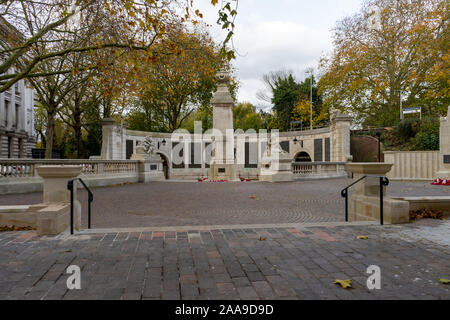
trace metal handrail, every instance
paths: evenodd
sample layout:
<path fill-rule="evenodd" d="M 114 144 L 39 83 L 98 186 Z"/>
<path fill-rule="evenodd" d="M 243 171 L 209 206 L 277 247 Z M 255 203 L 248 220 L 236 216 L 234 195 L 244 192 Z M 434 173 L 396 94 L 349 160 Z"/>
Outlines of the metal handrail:
<path fill-rule="evenodd" d="M 383 225 L 384 223 L 384 197 L 383 186 L 385 186 L 389 185 L 389 180 L 388 178 L 384 176 L 379 176 L 380 182 L 380 224 Z M 355 181 L 342 190 L 341 191 L 341 196 L 345 198 L 345 221 L 348 222 L 348 189 L 362 180 L 368 177 L 366 175 Z"/>
<path fill-rule="evenodd" d="M 70 190 L 70 231 L 73 236 L 74 230 L 73 224 L 74 216 L 73 208 L 74 198 L 73 190 L 74 188 L 74 181 L 79 180 L 88 193 L 88 229 L 91 229 L 91 204 L 93 201 L 93 194 L 92 192 L 81 178 L 77 178 L 75 179 L 69 180 L 67 186 L 68 190 Z"/>

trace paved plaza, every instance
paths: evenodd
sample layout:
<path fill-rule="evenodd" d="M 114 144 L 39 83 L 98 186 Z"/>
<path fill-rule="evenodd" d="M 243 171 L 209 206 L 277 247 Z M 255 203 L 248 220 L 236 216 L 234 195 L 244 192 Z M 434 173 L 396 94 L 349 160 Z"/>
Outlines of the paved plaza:
<path fill-rule="evenodd" d="M 282 228 L 266 228 L 260 229 L 248 227 L 241 229 L 179 230 L 175 231 L 88 233 L 74 236 L 64 235 L 38 238 L 34 231 L 0 233 L 0 299 L 450 299 L 450 287 L 439 282 L 441 278 L 450 278 L 450 225 L 449 221 L 423 220 L 413 224 L 381 226 L 377 225 L 333 224 L 326 226 L 300 225 Z M 81 290 L 68 290 L 66 284 L 68 276 L 65 271 L 69 265 L 78 265 L 81 269 Z M 366 286 L 368 275 L 366 270 L 371 264 L 381 267 L 381 290 L 369 290 Z M 332 282 L 336 279 L 352 279 L 352 289 L 342 289 Z M 367 240 L 356 239 L 359 234 L 368 236 Z"/>
<path fill-rule="evenodd" d="M 193 226 L 212 225 L 302 223 L 344 221 L 344 201 L 340 194 L 340 190 L 352 182 L 351 178 L 324 180 L 300 181 L 287 183 L 244 182 L 217 183 L 200 182 L 155 182 L 148 184 L 135 184 L 113 187 L 93 188 L 94 198 L 92 214 L 92 225 L 96 228 L 143 227 L 164 226 Z M 439 195 L 450 196 L 450 186 L 433 186 L 428 183 L 412 183 L 392 182 L 388 188 L 388 194 L 398 196 L 416 196 Z M 40 203 L 42 199 L 42 192 L 27 194 L 0 195 L 0 205 Z M 82 224 L 87 227 L 87 196 L 85 190 L 79 190 L 79 198 L 83 206 Z"/>
<path fill-rule="evenodd" d="M 94 189 L 93 230 L 84 230 L 73 236 L 67 235 L 38 237 L 36 231 L 0 232 L 0 299 L 450 299 L 449 286 L 439 283 L 440 278 L 450 278 L 450 221 L 422 220 L 412 224 L 380 226 L 374 223 L 344 223 L 344 203 L 339 194 L 340 190 L 349 183 L 350 179 L 334 179 L 276 184 L 255 182 L 247 183 L 215 183 L 169 182 L 129 185 Z M 408 183 L 392 182 L 387 192 L 392 195 L 449 195 L 450 188 L 430 185 L 426 183 Z M 36 203 L 43 201 L 41 193 L 0 196 L 0 205 Z M 69 276 L 65 271 L 71 264 L 81 267 L 81 290 L 68 290 L 66 283 Z M 366 271 L 371 264 L 381 267 L 381 290 L 369 290 L 365 284 L 369 275 Z M 335 279 L 352 279 L 352 289 L 344 289 L 333 283 Z M 80 191 L 79 198 L 85 205 L 86 195 Z M 356 239 L 361 235 L 369 236 L 367 240 Z M 87 217 L 84 207 L 83 222 Z"/>

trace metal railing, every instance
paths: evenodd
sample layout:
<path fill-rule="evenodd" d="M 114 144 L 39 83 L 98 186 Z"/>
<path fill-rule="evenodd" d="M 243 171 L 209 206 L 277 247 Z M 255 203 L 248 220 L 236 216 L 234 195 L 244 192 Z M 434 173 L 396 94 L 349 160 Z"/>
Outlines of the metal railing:
<path fill-rule="evenodd" d="M 91 229 L 91 204 L 93 201 L 93 194 L 92 192 L 81 178 L 78 178 L 70 180 L 69 179 L 67 187 L 70 192 L 70 232 L 73 236 L 74 232 L 74 181 L 79 180 L 88 193 L 88 229 Z"/>
<path fill-rule="evenodd" d="M 379 179 L 380 185 L 379 183 L 380 199 L 380 224 L 383 225 L 384 223 L 384 196 L 383 187 L 389 185 L 389 180 L 388 178 L 384 176 L 380 176 Z M 348 189 L 369 176 L 366 175 L 355 181 L 342 190 L 341 191 L 341 196 L 345 198 L 345 221 L 348 222 Z"/>

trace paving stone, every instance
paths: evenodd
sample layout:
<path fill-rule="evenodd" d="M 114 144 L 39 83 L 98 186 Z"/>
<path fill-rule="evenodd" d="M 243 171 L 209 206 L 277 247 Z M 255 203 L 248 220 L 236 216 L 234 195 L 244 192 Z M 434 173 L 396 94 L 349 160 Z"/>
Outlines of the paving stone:
<path fill-rule="evenodd" d="M 441 241 L 449 241 L 450 222 L 434 220 L 398 226 L 387 225 L 382 227 L 348 225 L 334 228 L 301 227 L 302 238 L 297 238 L 291 228 L 267 228 L 262 231 L 255 229 L 238 230 L 234 229 L 202 231 L 190 230 L 169 234 L 147 233 L 113 233 L 84 239 L 75 237 L 67 239 L 32 236 L 33 241 L 7 241 L 13 237 L 10 233 L 0 233 L 0 244 L 5 243 L 0 250 L 0 298 L 5 299 L 225 299 L 443 299 L 450 299 L 449 288 L 439 283 L 439 279 L 450 275 L 450 250 Z M 72 263 L 79 263 L 82 268 L 82 290 L 67 290 L 65 269 Z M 382 290 L 368 290 L 366 268 L 372 264 L 380 265 L 382 274 Z M 334 279 L 352 279 L 354 288 L 350 290 L 342 289 L 333 283 Z M 265 231 L 275 238 L 263 241 L 248 238 Z M 328 234 L 337 241 L 329 241 L 317 239 L 319 231 Z M 357 234 L 368 234 L 370 241 L 362 241 L 355 239 Z M 194 242 L 201 238 L 208 241 L 194 243 L 188 242 L 189 235 Z M 17 232 L 15 237 L 28 238 L 20 236 L 28 232 Z M 319 238 L 329 238 L 323 234 L 319 234 Z M 173 242 L 166 244 L 166 238 Z"/>

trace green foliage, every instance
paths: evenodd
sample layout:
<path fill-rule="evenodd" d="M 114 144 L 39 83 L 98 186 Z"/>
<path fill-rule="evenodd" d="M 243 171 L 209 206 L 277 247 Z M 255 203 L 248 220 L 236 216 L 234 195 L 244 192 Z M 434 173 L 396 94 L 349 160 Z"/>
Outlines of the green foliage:
<path fill-rule="evenodd" d="M 273 90 L 273 96 L 272 101 L 273 105 L 273 109 L 280 121 L 280 130 L 287 130 L 289 127 L 291 119 L 291 116 L 294 106 L 298 100 L 300 95 L 300 85 L 295 81 L 293 76 L 290 74 L 285 78 L 278 78 L 275 82 L 275 86 Z"/>
<path fill-rule="evenodd" d="M 310 99 L 312 90 L 313 110 L 313 125 L 320 125 L 327 121 L 328 117 L 328 113 L 324 112 L 322 98 L 317 87 L 316 81 L 313 76 L 308 78 L 301 82 L 296 81 L 292 73 L 286 74 L 280 72 L 271 74 L 277 75 L 271 86 L 273 96 L 272 99 L 274 115 L 277 118 L 275 122 L 271 118 L 271 126 L 277 124 L 277 128 L 281 130 L 289 130 L 291 121 L 298 120 L 303 120 L 303 127 L 310 127 Z"/>
<path fill-rule="evenodd" d="M 195 125 L 195 121 L 198 121 L 202 123 L 202 128 L 203 132 L 207 130 L 208 129 L 212 128 L 213 124 L 213 113 L 212 106 L 210 105 L 206 105 L 200 107 L 196 109 L 194 113 L 190 114 L 183 123 L 181 127 L 183 129 L 185 129 L 192 133 L 194 133 Z"/>
<path fill-rule="evenodd" d="M 233 114 L 234 130 L 241 129 L 246 132 L 249 129 L 253 129 L 258 132 L 263 126 L 263 120 L 260 113 L 256 112 L 256 107 L 250 103 L 240 103 L 234 107 Z"/>
<path fill-rule="evenodd" d="M 392 150 L 426 151 L 427 150 L 439 150 L 439 126 L 440 128 L 439 118 L 435 117 L 423 117 L 421 120 L 416 118 L 409 118 L 405 119 L 398 124 L 394 131 L 383 132 L 382 140 L 387 149 Z"/>
<path fill-rule="evenodd" d="M 416 118 L 408 118 L 399 122 L 396 128 L 396 129 L 400 136 L 406 140 L 413 137 L 417 134 L 419 128 L 418 121 L 420 121 Z"/>
<path fill-rule="evenodd" d="M 439 150 L 439 136 L 431 132 L 419 132 L 415 137 L 413 141 L 414 141 L 414 149 L 417 150 Z"/>

